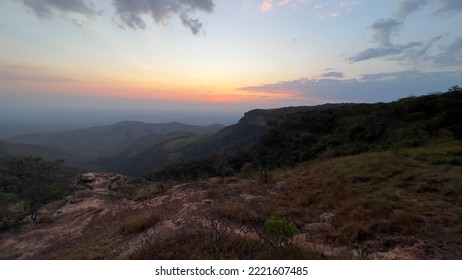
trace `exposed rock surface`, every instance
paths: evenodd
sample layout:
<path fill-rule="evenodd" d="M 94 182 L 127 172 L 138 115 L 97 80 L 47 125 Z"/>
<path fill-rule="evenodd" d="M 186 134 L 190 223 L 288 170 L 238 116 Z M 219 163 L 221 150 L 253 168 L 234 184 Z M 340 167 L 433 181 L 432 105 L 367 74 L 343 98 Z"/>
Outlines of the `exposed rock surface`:
<path fill-rule="evenodd" d="M 92 259 L 96 258 L 127 259 L 143 249 L 146 244 L 154 240 L 159 244 L 178 233 L 188 232 L 196 226 L 210 227 L 214 225 L 219 229 L 224 224 L 230 228 L 234 234 L 243 235 L 251 239 L 259 239 L 259 232 L 240 224 L 235 224 L 226 218 L 222 220 L 211 212 L 221 207 L 224 216 L 247 211 L 241 218 L 251 217 L 254 209 L 265 202 L 265 197 L 277 197 L 281 188 L 269 188 L 257 194 L 251 194 L 244 191 L 237 192 L 235 196 L 219 199 L 216 193 L 227 189 L 229 194 L 241 184 L 254 184 L 250 181 L 240 181 L 225 185 L 218 181 L 210 180 L 197 183 L 177 185 L 166 191 L 163 190 L 141 201 L 134 201 L 126 198 L 124 194 L 128 187 L 133 187 L 133 183 L 129 184 L 127 178 L 118 174 L 93 172 L 84 174 L 74 179 L 71 184 L 75 190 L 74 194 L 63 200 L 48 204 L 39 209 L 36 223 L 30 221 L 16 228 L 0 234 L 0 259 Z M 341 256 L 349 258 L 392 259 L 425 259 L 434 248 L 426 243 L 407 248 L 393 247 L 386 251 L 369 252 L 374 245 L 373 241 L 368 248 L 357 248 L 337 247 L 323 242 L 321 237 L 324 231 L 329 228 L 336 217 L 334 212 L 324 212 L 301 228 L 301 233 L 293 238 L 294 243 L 320 255 L 335 258 Z M 127 234 L 122 232 L 123 227 L 147 213 L 153 213 L 162 218 L 145 229 Z M 146 184 L 137 184 L 141 188 Z"/>
<path fill-rule="evenodd" d="M 112 173 L 92 173 L 93 177 L 86 173 L 72 181 L 72 186 L 76 189 L 75 193 L 64 200 L 51 203 L 39 209 L 37 217 L 38 223 L 29 222 L 14 230 L 11 230 L 0 235 L 0 259 L 88 259 L 105 256 L 112 258 L 123 258 L 139 248 L 143 236 L 124 236 L 120 234 L 120 229 L 123 224 L 149 209 L 165 215 L 166 219 L 144 234 L 148 236 L 154 234 L 168 236 L 175 230 L 188 225 L 193 219 L 195 223 L 202 219 L 199 214 L 205 208 L 209 208 L 213 200 L 203 203 L 205 188 L 200 184 L 185 184 L 176 186 L 166 192 L 151 199 L 140 202 L 135 202 L 126 198 L 120 191 L 125 187 L 128 181 L 126 177 Z M 90 251 L 97 251 L 99 246 L 113 240 L 121 246 L 117 248 L 102 248 L 100 254 L 94 255 Z"/>

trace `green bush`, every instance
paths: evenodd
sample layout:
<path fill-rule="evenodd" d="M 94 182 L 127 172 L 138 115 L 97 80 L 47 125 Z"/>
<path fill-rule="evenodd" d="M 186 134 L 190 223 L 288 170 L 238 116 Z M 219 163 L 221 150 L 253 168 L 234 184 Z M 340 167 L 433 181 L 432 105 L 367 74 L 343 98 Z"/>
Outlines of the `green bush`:
<path fill-rule="evenodd" d="M 288 221 L 283 217 L 277 214 L 273 214 L 264 224 L 264 230 L 272 242 L 280 244 L 288 244 L 292 237 L 299 233 L 298 229 L 292 222 Z"/>

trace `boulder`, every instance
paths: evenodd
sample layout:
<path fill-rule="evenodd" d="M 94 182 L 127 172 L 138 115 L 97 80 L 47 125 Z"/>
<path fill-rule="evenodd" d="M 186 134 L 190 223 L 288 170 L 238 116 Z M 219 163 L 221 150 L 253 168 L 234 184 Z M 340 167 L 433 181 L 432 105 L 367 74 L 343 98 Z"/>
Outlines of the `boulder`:
<path fill-rule="evenodd" d="M 85 182 L 85 183 L 94 181 L 96 177 L 93 173 L 85 173 L 80 176 L 80 180 L 81 182 Z"/>

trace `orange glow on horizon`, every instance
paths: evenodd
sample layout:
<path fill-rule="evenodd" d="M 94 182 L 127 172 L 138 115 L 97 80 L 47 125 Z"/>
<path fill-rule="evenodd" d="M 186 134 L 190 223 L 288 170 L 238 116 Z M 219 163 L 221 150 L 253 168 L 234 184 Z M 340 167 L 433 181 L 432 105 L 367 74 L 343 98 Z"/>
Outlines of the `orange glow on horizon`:
<path fill-rule="evenodd" d="M 255 91 L 238 89 L 235 85 L 229 82 L 205 79 L 201 81 L 185 77 L 154 77 L 147 74 L 137 75 L 123 73 L 111 74 L 107 73 L 103 74 L 92 73 L 80 74 L 65 71 L 60 73 L 51 69 L 37 67 L 40 71 L 38 76 L 34 77 L 28 69 L 28 79 L 12 80 L 2 84 L 2 88 L 7 89 L 22 90 L 33 93 L 49 93 L 59 95 L 86 96 L 95 96 L 122 99 L 152 100 L 180 102 L 235 104 L 247 103 L 268 104 L 283 99 L 287 99 L 297 95 L 291 92 L 275 92 Z M 17 72 L 24 71 L 20 67 Z"/>

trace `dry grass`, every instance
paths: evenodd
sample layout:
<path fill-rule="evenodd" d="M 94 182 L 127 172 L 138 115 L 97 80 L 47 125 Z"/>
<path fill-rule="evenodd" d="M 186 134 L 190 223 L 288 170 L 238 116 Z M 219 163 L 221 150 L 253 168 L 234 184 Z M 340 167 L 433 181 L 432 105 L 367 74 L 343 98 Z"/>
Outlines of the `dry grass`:
<path fill-rule="evenodd" d="M 409 240 L 414 237 L 431 243 L 435 236 L 443 239 L 447 247 L 456 251 L 462 256 L 462 236 L 453 233 L 459 231 L 462 223 L 462 166 L 453 164 L 462 158 L 462 143 L 449 138 L 442 138 L 422 147 L 413 149 L 403 149 L 399 151 L 369 153 L 353 156 L 323 160 L 305 164 L 280 176 L 277 180 L 284 182 L 283 187 L 274 189 L 277 195 L 267 196 L 263 204 L 265 213 L 278 212 L 293 221 L 299 228 L 308 223 L 313 223 L 321 213 L 328 212 L 335 213 L 335 217 L 329 230 L 325 234 L 323 239 L 337 246 L 344 245 L 355 247 L 364 243 L 382 239 Z M 448 154 L 452 159 L 448 161 L 443 160 Z M 401 246 L 410 246 L 406 240 Z"/>
<path fill-rule="evenodd" d="M 126 221 L 121 225 L 120 230 L 123 234 L 134 234 L 142 232 L 149 228 L 153 226 L 162 220 L 162 217 L 156 212 L 152 210 L 146 210 L 138 214 L 132 215 L 132 217 Z"/>

